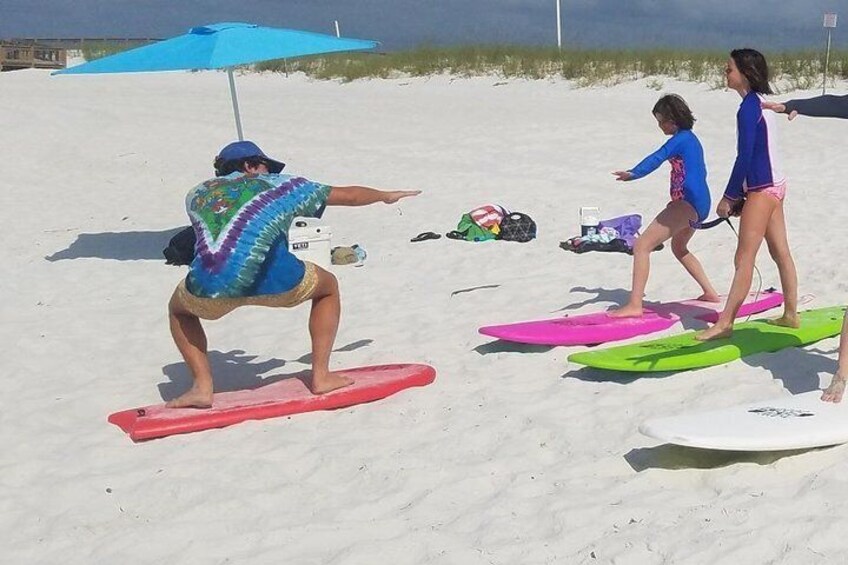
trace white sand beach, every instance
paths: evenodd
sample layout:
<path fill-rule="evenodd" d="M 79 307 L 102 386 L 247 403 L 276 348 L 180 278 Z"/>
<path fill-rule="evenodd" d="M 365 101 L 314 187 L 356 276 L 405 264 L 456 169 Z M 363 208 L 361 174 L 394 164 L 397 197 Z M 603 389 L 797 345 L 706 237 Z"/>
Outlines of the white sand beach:
<path fill-rule="evenodd" d="M 432 78 L 335 82 L 272 74 L 244 74 L 237 77 L 245 135 L 301 176 L 331 184 L 425 191 L 396 205 L 329 209 L 323 219 L 333 230 L 333 245 L 361 244 L 369 254 L 363 267 L 334 266 L 342 291 L 343 315 L 331 368 L 400 362 L 426 362 L 438 370 L 435 383 L 355 408 L 272 419 L 135 444 L 105 418 L 114 411 L 161 402 L 185 391 L 191 379 L 169 335 L 165 304 L 186 268 L 165 265 L 161 252 L 171 235 L 186 224 L 185 192 L 212 175 L 212 157 L 235 136 L 226 75 L 218 72 L 55 77 L 42 70 L 0 73 L 0 144 L 6 152 L 1 192 L 3 392 L 0 414 L 0 533 L 4 563 L 496 564 L 587 563 L 844 563 L 848 447 L 773 454 L 724 453 L 661 445 L 636 430 L 646 418 L 814 390 L 834 372 L 837 339 L 662 378 L 607 379 L 565 361 L 577 348 L 518 347 L 478 335 L 478 326 L 585 312 L 624 302 L 630 285 L 630 258 L 623 254 L 575 254 L 559 249 L 558 242 L 579 234 L 578 207 L 599 206 L 604 218 L 640 212 L 648 222 L 668 201 L 668 166 L 641 181 L 616 184 L 609 172 L 632 166 L 666 141 L 650 112 L 662 91 L 683 94 L 698 119 L 695 130 L 704 145 L 713 200 L 722 194 L 735 154 L 736 92 L 667 80 L 659 92 L 643 81 L 602 88 L 575 88 L 566 81 Z M 812 295 L 806 308 L 848 303 L 844 250 L 846 122 L 780 117 L 781 150 L 789 183 L 786 212 L 802 295 Z M 244 309 L 206 326 L 219 391 L 240 389 L 309 368 L 308 306 L 292 310 Z M 408 242 L 421 231 L 452 231 L 463 212 L 492 201 L 533 216 L 540 234 L 532 243 L 434 241 Z M 691 246 L 722 293 L 729 289 L 736 236 L 721 225 L 694 238 Z M 691 299 L 699 290 L 667 250 L 653 255 L 647 300 Z M 758 263 L 764 287 L 779 285 L 776 268 L 763 248 Z M 816 95 L 810 91 L 786 93 L 774 99 Z"/>

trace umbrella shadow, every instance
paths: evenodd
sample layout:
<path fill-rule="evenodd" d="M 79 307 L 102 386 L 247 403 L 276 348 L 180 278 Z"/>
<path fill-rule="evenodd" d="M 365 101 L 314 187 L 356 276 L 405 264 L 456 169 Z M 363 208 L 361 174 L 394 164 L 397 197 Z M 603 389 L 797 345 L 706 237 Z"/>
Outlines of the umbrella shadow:
<path fill-rule="evenodd" d="M 663 444 L 655 447 L 639 448 L 633 449 L 623 456 L 625 460 L 635 472 L 640 472 L 650 469 L 677 470 L 688 469 L 716 469 L 740 463 L 752 463 L 764 466 L 772 464 L 781 459 L 824 449 L 831 449 L 827 447 L 793 450 L 761 452 L 739 451 L 729 451 L 693 448 L 671 444 Z"/>
<path fill-rule="evenodd" d="M 168 246 L 170 239 L 185 227 L 179 227 L 166 230 L 156 231 L 143 231 L 88 233 L 81 234 L 66 248 L 44 258 L 51 262 L 83 258 L 97 258 L 124 261 L 133 260 L 160 260 L 164 262 L 163 249 Z"/>

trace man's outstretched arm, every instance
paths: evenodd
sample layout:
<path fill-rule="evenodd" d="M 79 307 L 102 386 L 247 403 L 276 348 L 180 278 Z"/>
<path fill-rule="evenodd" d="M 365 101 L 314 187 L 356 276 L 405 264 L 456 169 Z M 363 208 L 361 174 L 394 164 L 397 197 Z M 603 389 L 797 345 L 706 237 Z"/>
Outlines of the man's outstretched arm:
<path fill-rule="evenodd" d="M 403 198 L 417 196 L 422 191 L 416 190 L 385 191 L 372 188 L 360 186 L 332 186 L 326 205 L 335 206 L 363 206 L 381 202 L 388 204 L 397 202 Z"/>

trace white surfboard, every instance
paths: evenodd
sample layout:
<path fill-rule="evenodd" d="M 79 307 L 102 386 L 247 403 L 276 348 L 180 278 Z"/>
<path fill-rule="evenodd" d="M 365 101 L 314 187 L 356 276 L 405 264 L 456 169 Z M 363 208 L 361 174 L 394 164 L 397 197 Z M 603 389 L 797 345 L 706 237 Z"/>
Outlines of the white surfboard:
<path fill-rule="evenodd" d="M 644 435 L 673 444 L 706 449 L 737 451 L 773 451 L 802 449 L 835 445 L 848 442 L 848 398 L 838 405 L 820 400 L 822 391 L 812 391 L 794 396 L 788 396 L 716 410 L 691 413 L 668 417 L 649 419 L 640 426 L 639 431 Z"/>

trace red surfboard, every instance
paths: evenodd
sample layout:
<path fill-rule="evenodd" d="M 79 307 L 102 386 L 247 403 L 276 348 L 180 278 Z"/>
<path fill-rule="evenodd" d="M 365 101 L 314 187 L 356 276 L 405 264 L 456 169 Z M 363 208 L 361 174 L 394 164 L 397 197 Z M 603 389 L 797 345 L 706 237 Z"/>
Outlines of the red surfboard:
<path fill-rule="evenodd" d="M 120 427 L 134 442 L 177 434 L 224 427 L 247 420 L 258 420 L 320 410 L 330 410 L 378 400 L 410 387 L 428 385 L 434 381 L 436 373 L 431 366 L 419 364 L 396 364 L 362 367 L 343 370 L 337 372 L 355 379 L 353 384 L 323 395 L 313 395 L 299 378 L 293 377 L 253 389 L 219 393 L 214 395 L 213 406 L 207 409 L 185 408 L 166 408 L 164 404 L 155 405 L 118 412 L 109 416 L 108 421 Z"/>

